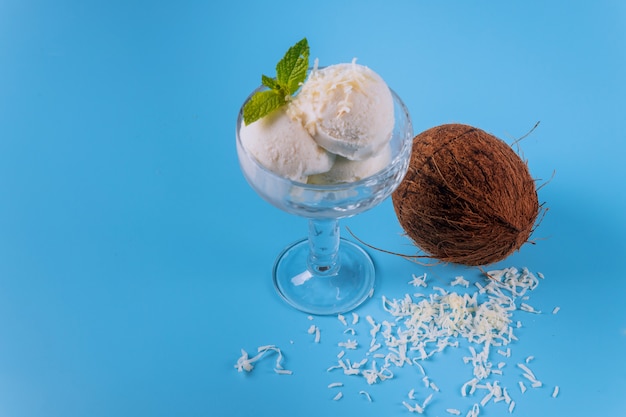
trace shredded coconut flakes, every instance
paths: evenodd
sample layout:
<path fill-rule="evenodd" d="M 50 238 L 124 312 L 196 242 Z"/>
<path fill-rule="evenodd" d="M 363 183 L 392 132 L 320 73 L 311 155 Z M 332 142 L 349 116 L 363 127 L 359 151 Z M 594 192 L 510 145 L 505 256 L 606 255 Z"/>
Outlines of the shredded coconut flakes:
<path fill-rule="evenodd" d="M 359 394 L 361 394 L 365 396 L 369 402 L 372 402 L 372 398 L 370 394 L 366 391 L 363 390 L 359 391 Z"/>
<path fill-rule="evenodd" d="M 370 326 L 370 346 L 367 356 L 376 351 L 369 365 L 351 374 L 363 376 L 370 385 L 393 377 L 393 367 L 418 366 L 423 376 L 424 386 L 436 392 L 440 389 L 429 379 L 420 363 L 451 347 L 458 347 L 461 339 L 469 342 L 469 354 L 462 359 L 473 370 L 473 378 L 462 385 L 461 396 L 470 396 L 483 389 L 482 399 L 469 410 L 468 416 L 477 417 L 481 408 L 491 403 L 505 402 L 511 413 L 515 405 L 506 388 L 499 385 L 499 381 L 487 382 L 502 374 L 506 363 L 501 362 L 495 367 L 491 361 L 491 353 L 496 352 L 506 358 L 511 358 L 511 349 L 507 345 L 516 340 L 515 329 L 521 327 L 521 321 L 512 322 L 514 311 L 541 313 L 524 301 L 528 299 L 528 293 L 538 285 L 538 278 L 527 269 L 507 268 L 488 272 L 489 280 L 484 283 L 475 283 L 476 291 L 469 290 L 469 282 L 458 275 L 450 285 L 468 288 L 466 293 L 453 292 L 441 287 L 433 287 L 429 294 L 408 294 L 398 299 L 392 299 L 382 296 L 382 308 L 393 317 L 393 321 L 383 320 L 379 322 L 369 315 L 365 317 Z M 542 385 L 526 365 L 518 364 L 534 388 Z M 425 274 L 420 276 L 414 275 L 409 284 L 418 287 L 428 288 Z M 404 401 L 404 405 L 409 411 L 420 413 L 424 411 L 424 404 L 414 404 Z M 351 349 L 348 341 L 339 346 Z M 343 369 L 346 373 L 346 367 L 340 365 L 332 369 Z M 530 362 L 534 357 L 528 356 L 525 363 Z"/>
<path fill-rule="evenodd" d="M 489 279 L 485 282 L 474 282 L 475 290 L 470 289 L 470 283 L 459 275 L 450 283 L 450 287 L 464 287 L 461 294 L 441 287 L 432 287 L 428 294 L 417 293 L 393 300 L 382 295 L 382 307 L 393 319 L 378 321 L 369 315 L 364 317 L 369 326 L 369 349 L 362 360 L 356 361 L 346 357 L 346 350 L 356 350 L 359 344 L 356 338 L 337 343 L 342 349 L 337 356 L 338 363 L 328 368 L 328 372 L 338 370 L 347 375 L 361 376 L 370 385 L 394 378 L 393 367 L 415 366 L 420 370 L 425 387 L 435 392 L 441 391 L 430 379 L 420 363 L 449 348 L 457 348 L 463 340 L 468 343 L 468 354 L 461 359 L 472 369 L 472 378 L 462 384 L 460 392 L 463 397 L 472 396 L 479 392 L 480 400 L 467 411 L 466 417 L 478 417 L 482 409 L 492 403 L 506 403 L 511 414 L 516 406 L 508 391 L 495 377 L 502 375 L 506 362 L 491 363 L 492 351 L 506 358 L 511 358 L 511 349 L 507 345 L 516 340 L 515 329 L 521 327 L 520 320 L 513 324 L 512 317 L 515 310 L 538 314 L 542 313 L 524 301 L 529 299 L 528 292 L 536 288 L 538 281 L 537 277 L 527 269 L 507 268 L 487 272 Z M 256 362 L 269 352 L 275 352 L 277 356 L 275 371 L 280 374 L 292 374 L 282 366 L 282 352 L 274 345 L 258 347 L 258 354 L 251 357 L 242 348 L 242 354 L 235 365 L 239 372 L 250 372 Z M 432 392 L 420 403 L 416 402 L 415 390 L 411 389 L 408 395 L 409 401 L 401 402 L 409 412 L 423 414 L 434 396 Z M 527 356 L 524 362 L 516 364 L 532 388 L 538 388 L 543 385 L 527 365 L 533 360 L 534 356 Z M 422 276 L 413 275 L 409 284 L 415 287 L 428 288 L 425 272 Z M 349 326 L 345 316 L 340 314 L 336 317 L 346 328 L 344 332 L 356 336 L 357 332 Z M 315 342 L 320 342 L 320 329 L 312 324 L 307 332 L 316 336 Z M 447 408 L 446 413 L 461 416 L 461 411 L 455 408 Z M 352 313 L 351 324 L 355 326 L 360 322 L 358 314 Z M 518 381 L 520 391 L 523 395 L 527 389 L 523 381 Z M 339 381 L 327 385 L 331 388 L 344 386 Z M 551 395 L 556 398 L 560 389 L 556 385 Z M 371 402 L 371 396 L 365 391 L 358 391 Z M 333 399 L 337 401 L 344 396 L 340 390 Z M 553 314 L 558 312 L 559 307 L 554 307 Z M 544 279 L 543 275 L 538 273 L 539 278 Z"/>
<path fill-rule="evenodd" d="M 254 368 L 253 364 L 263 358 L 266 353 L 271 352 L 277 353 L 277 357 L 274 370 L 277 374 L 292 374 L 292 371 L 284 369 L 282 365 L 283 358 L 282 351 L 277 347 L 273 345 L 259 346 L 257 350 L 258 354 L 251 358 L 244 349 L 240 349 L 242 354 L 235 365 L 235 368 L 240 372 L 244 371 L 249 372 Z"/>

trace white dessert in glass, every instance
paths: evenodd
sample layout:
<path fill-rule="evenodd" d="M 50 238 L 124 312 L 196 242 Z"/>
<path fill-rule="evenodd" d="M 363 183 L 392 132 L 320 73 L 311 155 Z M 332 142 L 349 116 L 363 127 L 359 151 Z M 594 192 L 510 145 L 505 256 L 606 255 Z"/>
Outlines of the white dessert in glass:
<path fill-rule="evenodd" d="M 284 211 L 307 218 L 309 222 L 309 234 L 307 238 L 287 247 L 278 257 L 274 265 L 273 278 L 279 294 L 294 307 L 311 314 L 336 314 L 352 310 L 366 300 L 374 288 L 375 272 L 371 258 L 361 247 L 339 236 L 339 219 L 355 215 L 379 204 L 393 192 L 406 173 L 410 156 L 413 133 L 409 112 L 399 97 L 371 70 L 354 62 L 322 68 L 313 68 L 298 94 L 283 107 L 248 125 L 243 124 L 243 105 L 237 120 L 237 150 L 243 174 L 254 190 L 267 201 Z"/>

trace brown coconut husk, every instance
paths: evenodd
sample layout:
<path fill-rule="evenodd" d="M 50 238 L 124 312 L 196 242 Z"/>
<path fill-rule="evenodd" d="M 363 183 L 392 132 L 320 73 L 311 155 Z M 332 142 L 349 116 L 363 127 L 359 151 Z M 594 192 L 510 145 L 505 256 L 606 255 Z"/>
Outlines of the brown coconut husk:
<path fill-rule="evenodd" d="M 527 242 L 534 228 L 540 210 L 535 183 L 529 172 L 527 165 L 505 142 L 478 128 L 461 124 L 446 124 L 429 129 L 417 135 L 414 139 L 409 169 L 403 181 L 391 196 L 395 211 L 402 228 L 415 244 L 431 257 L 446 262 L 475 266 L 487 265 L 502 260 Z"/>

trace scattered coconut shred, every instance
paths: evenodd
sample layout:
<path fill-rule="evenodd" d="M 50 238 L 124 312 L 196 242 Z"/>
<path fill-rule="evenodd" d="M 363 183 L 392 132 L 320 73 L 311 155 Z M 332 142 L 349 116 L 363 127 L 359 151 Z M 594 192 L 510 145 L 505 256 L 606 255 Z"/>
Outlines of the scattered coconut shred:
<path fill-rule="evenodd" d="M 359 360 L 346 358 L 346 350 L 354 351 L 359 345 L 358 340 L 349 338 L 337 344 L 342 349 L 337 356 L 337 363 L 327 368 L 328 372 L 341 371 L 345 374 L 364 378 L 370 385 L 394 378 L 394 369 L 405 365 L 417 367 L 423 377 L 424 387 L 432 392 L 420 401 L 416 397 L 414 388 L 409 392 L 408 400 L 400 401 L 408 412 L 424 414 L 435 393 L 440 391 L 437 385 L 430 379 L 421 363 L 450 347 L 459 348 L 461 339 L 469 342 L 469 356 L 463 357 L 463 362 L 471 367 L 473 378 L 461 383 L 460 393 L 462 397 L 478 395 L 479 400 L 466 412 L 465 417 L 477 417 L 482 409 L 490 403 L 504 403 L 509 413 L 513 413 L 516 404 L 509 391 L 498 379 L 507 363 L 501 361 L 494 367 L 491 358 L 494 352 L 505 358 L 511 358 L 511 348 L 506 346 L 517 339 L 513 331 L 521 326 L 521 322 L 512 323 L 512 312 L 517 310 L 533 314 L 542 313 L 521 300 L 528 301 L 527 292 L 537 288 L 538 278 L 526 268 L 520 270 L 512 267 L 487 272 L 490 278 L 486 284 L 475 282 L 476 291 L 468 290 L 469 282 L 462 277 L 455 277 L 450 286 L 468 289 L 461 294 L 434 286 L 430 294 L 407 294 L 401 299 L 390 299 L 382 296 L 383 309 L 394 318 L 390 321 L 384 320 L 379 322 L 369 315 L 364 318 L 369 325 L 370 344 L 365 356 Z M 259 348 L 259 354 L 250 359 L 244 350 L 235 367 L 240 371 L 250 371 L 254 362 L 271 350 L 279 353 L 275 369 L 276 373 L 292 373 L 281 368 L 282 354 L 278 348 L 272 345 Z M 528 365 L 535 357 L 529 355 L 524 363 L 515 364 L 521 375 L 531 388 L 541 388 L 543 384 Z M 414 277 L 409 283 L 415 287 L 428 288 L 427 279 L 425 275 Z M 461 409 L 447 407 L 446 412 L 453 415 L 462 415 Z M 518 392 L 524 394 L 528 388 L 520 378 Z M 349 322 L 340 314 L 337 319 L 347 328 Z M 309 333 L 319 333 L 318 326 L 310 326 Z M 359 391 L 370 401 L 372 397 L 365 391 Z M 358 323 L 358 315 L 353 314 L 352 324 Z M 558 385 L 551 394 L 555 398 L 559 392 Z M 333 399 L 337 401 L 344 395 L 340 392 Z M 343 386 L 338 383 L 332 383 L 329 388 Z M 355 336 L 354 328 L 345 332 Z"/>
<path fill-rule="evenodd" d="M 282 365 L 283 357 L 282 351 L 277 347 L 273 345 L 267 345 L 265 346 L 260 346 L 257 350 L 258 354 L 251 358 L 250 358 L 248 353 L 244 349 L 240 349 L 242 354 L 235 365 L 235 368 L 240 372 L 244 371 L 249 372 L 254 368 L 253 364 L 264 357 L 267 352 L 276 352 L 277 356 L 274 371 L 279 374 L 284 374 L 291 375 L 292 371 L 284 369 Z"/>

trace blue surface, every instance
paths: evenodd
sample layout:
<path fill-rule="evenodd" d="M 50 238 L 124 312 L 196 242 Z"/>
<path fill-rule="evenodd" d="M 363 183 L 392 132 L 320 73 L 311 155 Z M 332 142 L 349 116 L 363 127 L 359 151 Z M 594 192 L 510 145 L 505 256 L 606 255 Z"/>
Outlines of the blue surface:
<path fill-rule="evenodd" d="M 505 373 L 517 405 L 513 415 L 618 416 L 626 410 L 626 326 L 624 261 L 626 253 L 626 165 L 623 161 L 626 148 L 626 5 L 620 0 L 558 3 L 492 1 L 475 5 L 444 1 L 417 1 L 272 2 L 49 2 L 0 0 L 0 416 L 227 416 L 410 415 L 402 405 L 412 387 L 422 399 L 427 393 L 415 368 L 404 368 L 391 380 L 369 387 L 363 380 L 325 371 L 336 359 L 344 328 L 334 316 L 310 319 L 286 306 L 273 290 L 270 274 L 274 258 L 285 245 L 304 236 L 307 222 L 276 210 L 254 194 L 241 175 L 235 153 L 234 122 L 241 103 L 291 44 L 305 36 L 322 65 L 348 61 L 355 57 L 381 74 L 408 105 L 417 132 L 448 121 L 472 124 L 511 142 L 540 124 L 519 146 L 541 188 L 538 195 L 550 210 L 533 237 L 537 241 L 493 267 L 523 266 L 546 275 L 528 301 L 544 314 L 515 313 L 524 322 Z M 362 335 L 367 335 L 366 314 L 383 320 L 380 296 L 395 298 L 411 292 L 410 275 L 426 273 L 442 286 L 458 275 L 478 280 L 478 270 L 447 265 L 429 268 L 372 250 L 379 278 L 374 298 L 358 310 Z M 426 415 L 443 417 L 448 406 L 466 410 L 481 398 L 461 398 L 460 385 L 472 376 L 460 360 L 468 351 L 452 349 L 424 365 L 440 389 Z M 372 210 L 342 223 L 367 242 L 392 250 L 413 251 L 398 225 L 389 200 Z M 274 356 L 265 359 L 248 375 L 233 368 L 242 348 L 250 352 L 267 343 L 281 347 L 293 376 L 273 373 Z M 546 386 L 521 395 L 514 385 L 521 375 L 513 364 L 533 354 L 532 368 Z M 504 406 L 490 403 L 480 416 L 508 415 Z M 321 328 L 321 343 L 315 343 L 307 330 L 312 323 Z M 343 382 L 344 399 L 333 402 L 335 380 Z M 359 390 L 368 390 L 375 401 L 369 404 Z M 558 398 L 550 397 L 555 384 L 562 388 Z"/>

